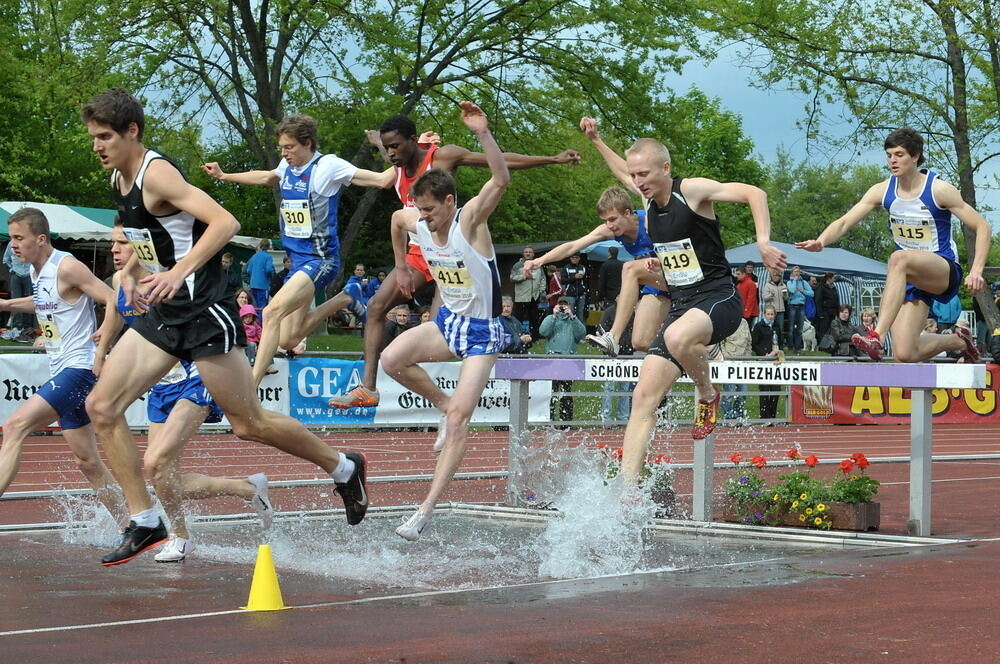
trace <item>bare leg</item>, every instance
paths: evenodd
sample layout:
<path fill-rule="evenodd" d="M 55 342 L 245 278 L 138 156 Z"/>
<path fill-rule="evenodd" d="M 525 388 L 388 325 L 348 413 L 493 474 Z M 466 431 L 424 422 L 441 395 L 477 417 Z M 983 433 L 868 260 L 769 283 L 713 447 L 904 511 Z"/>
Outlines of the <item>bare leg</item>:
<path fill-rule="evenodd" d="M 647 451 L 655 429 L 657 407 L 680 375 L 680 371 L 674 363 L 658 355 L 647 355 L 643 360 L 640 370 L 639 378 L 632 396 L 632 409 L 625 429 L 623 443 L 622 474 L 628 481 L 633 482 L 637 479 L 644 463 Z"/>
<path fill-rule="evenodd" d="M 445 411 L 449 400 L 445 394 L 417 362 L 442 361 L 455 357 L 448 348 L 441 333 L 434 323 L 426 323 L 405 331 L 388 346 L 382 356 L 383 370 L 391 377 L 409 389 L 426 398 L 440 410 Z"/>
<path fill-rule="evenodd" d="M 715 389 L 711 381 L 706 346 L 712 336 L 712 323 L 707 313 L 699 309 L 690 309 L 665 330 L 665 344 L 670 353 L 684 368 L 697 389 L 699 398 L 706 400 L 715 394 Z"/>
<path fill-rule="evenodd" d="M 257 397 L 248 365 L 241 349 L 234 349 L 227 354 L 198 359 L 196 363 L 203 381 L 217 403 L 226 414 L 236 435 L 241 438 L 266 444 L 318 465 L 328 473 L 335 470 L 340 460 L 339 453 L 332 449 L 293 418 L 271 411 L 263 409 Z"/>
<path fill-rule="evenodd" d="M 314 284 L 305 273 L 295 272 L 271 300 L 263 312 L 263 326 L 252 375 L 254 385 L 258 387 L 272 362 L 280 341 L 288 342 L 301 327 L 305 312 L 315 294 Z M 294 315 L 298 317 L 288 321 Z"/>
<path fill-rule="evenodd" d="M 161 504 L 170 522 L 171 531 L 178 536 L 189 539 L 182 507 L 184 495 L 180 470 L 180 458 L 187 443 L 197 431 L 208 412 L 208 407 L 199 406 L 186 399 L 180 399 L 174 406 L 165 422 L 161 423 L 150 423 L 149 442 L 144 458 L 144 467 L 153 484 Z"/>
<path fill-rule="evenodd" d="M 245 479 L 218 478 L 196 473 L 183 473 L 182 478 L 184 499 L 203 499 L 224 496 L 232 496 L 239 497 L 245 500 L 250 500 L 255 494 L 255 486 Z"/>
<path fill-rule="evenodd" d="M 910 283 L 921 289 L 931 293 L 943 293 L 947 288 L 950 275 L 948 262 L 943 258 L 930 252 L 922 251 L 907 251 L 897 250 L 891 254 L 888 264 L 887 279 L 883 290 L 876 332 L 882 338 L 893 328 L 897 316 L 904 303 L 906 284 Z"/>
<path fill-rule="evenodd" d="M 396 271 L 392 270 L 373 297 L 368 301 L 368 322 L 364 331 L 364 372 L 362 380 L 365 387 L 371 390 L 376 390 L 377 370 L 384 337 L 385 317 L 392 308 L 406 302 L 407 298 L 399 290 L 396 279 Z M 414 293 L 427 284 L 423 274 L 411 269 Z"/>
<path fill-rule="evenodd" d="M 965 350 L 965 343 L 955 334 L 921 334 L 930 308 L 926 303 L 918 301 L 910 301 L 903 304 L 892 327 L 893 345 L 893 355 L 898 362 L 922 362 L 935 356 L 942 352 Z"/>
<path fill-rule="evenodd" d="M 647 294 L 642 296 L 635 310 L 632 335 L 632 345 L 635 350 L 647 351 L 669 312 L 671 304 L 669 299 L 658 295 Z"/>
<path fill-rule="evenodd" d="M 458 382 L 454 393 L 448 400 L 445 410 L 447 421 L 447 431 L 444 447 L 437 461 L 430 489 L 420 508 L 425 514 L 430 515 L 459 467 L 466 451 L 469 421 L 485 387 L 497 355 L 468 356 L 462 361 Z"/>
<path fill-rule="evenodd" d="M 120 488 L 101 459 L 97 449 L 96 438 L 92 424 L 75 429 L 63 430 L 62 434 L 77 459 L 79 469 L 87 478 L 93 488 L 98 499 L 107 509 L 120 526 L 124 527 L 129 522 L 129 512 Z"/>
<path fill-rule="evenodd" d="M 93 423 L 95 432 L 105 451 L 111 471 L 122 488 L 131 514 L 136 514 L 151 508 L 153 502 L 146 488 L 140 468 L 138 452 L 124 416 L 125 409 L 143 394 L 176 363 L 175 359 L 146 340 L 130 328 L 114 347 L 102 370 L 100 379 L 87 399 L 87 411 Z M 246 364 L 245 355 L 242 361 Z"/>

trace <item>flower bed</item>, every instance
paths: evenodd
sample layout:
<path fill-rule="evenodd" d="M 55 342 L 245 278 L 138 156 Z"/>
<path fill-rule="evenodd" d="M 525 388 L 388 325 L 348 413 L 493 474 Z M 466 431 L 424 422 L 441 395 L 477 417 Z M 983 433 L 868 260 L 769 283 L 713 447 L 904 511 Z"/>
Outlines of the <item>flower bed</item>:
<path fill-rule="evenodd" d="M 814 477 L 812 472 L 819 460 L 814 456 L 802 458 L 800 450 L 794 448 L 786 454 L 797 466 L 804 465 L 806 470 L 797 469 L 790 473 L 779 476 L 777 482 L 769 484 L 759 472 L 768 464 L 764 456 L 754 456 L 746 463 L 742 454 L 736 453 L 730 458 L 736 470 L 726 483 L 725 492 L 727 504 L 723 511 L 723 519 L 740 523 L 797 526 L 825 529 L 862 530 L 877 530 L 880 516 L 879 505 L 872 500 L 877 493 L 879 482 L 866 473 L 870 463 L 862 453 L 856 453 L 839 464 L 837 476 L 832 479 Z"/>

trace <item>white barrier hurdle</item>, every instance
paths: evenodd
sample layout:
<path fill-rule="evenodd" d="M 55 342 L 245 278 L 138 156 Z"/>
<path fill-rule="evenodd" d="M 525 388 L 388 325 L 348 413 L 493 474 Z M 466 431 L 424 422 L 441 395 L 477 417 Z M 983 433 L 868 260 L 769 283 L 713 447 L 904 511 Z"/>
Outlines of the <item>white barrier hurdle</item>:
<path fill-rule="evenodd" d="M 891 387 L 911 389 L 910 448 L 910 485 L 908 530 L 910 535 L 931 535 L 931 471 L 932 431 L 930 389 L 986 389 L 986 365 L 958 364 L 886 364 L 839 362 L 792 362 L 777 364 L 771 362 L 727 361 L 710 363 L 713 382 L 719 384 L 794 385 Z M 510 455 L 514 454 L 527 429 L 528 385 L 533 380 L 569 380 L 637 382 L 641 359 L 546 358 L 542 355 L 522 358 L 499 358 L 496 364 L 495 377 L 511 380 Z M 714 461 L 714 434 L 694 445 L 694 484 L 692 517 L 699 521 L 711 521 Z M 516 496 L 508 495 L 508 499 L 515 500 Z M 509 479 L 508 494 L 512 491 Z"/>

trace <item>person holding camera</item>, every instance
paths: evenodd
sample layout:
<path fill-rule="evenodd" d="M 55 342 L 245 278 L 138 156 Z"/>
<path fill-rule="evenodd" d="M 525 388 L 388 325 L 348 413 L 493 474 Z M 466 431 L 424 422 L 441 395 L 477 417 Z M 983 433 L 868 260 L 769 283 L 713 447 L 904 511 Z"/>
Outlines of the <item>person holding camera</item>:
<path fill-rule="evenodd" d="M 567 296 L 560 296 L 552 313 L 541 322 L 539 334 L 546 339 L 546 353 L 551 354 L 576 354 L 577 343 L 583 339 L 586 333 L 585 325 L 574 313 L 572 305 L 572 298 Z M 559 419 L 565 421 L 573 419 L 573 399 L 569 396 L 559 396 Z M 572 388 L 572 381 L 553 381 L 553 398 L 558 393 L 570 392 Z"/>

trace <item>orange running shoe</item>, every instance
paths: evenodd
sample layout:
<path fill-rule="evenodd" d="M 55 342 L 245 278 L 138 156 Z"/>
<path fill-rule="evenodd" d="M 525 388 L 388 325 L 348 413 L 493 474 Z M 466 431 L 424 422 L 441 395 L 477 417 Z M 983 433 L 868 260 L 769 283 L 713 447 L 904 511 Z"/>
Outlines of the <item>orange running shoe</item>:
<path fill-rule="evenodd" d="M 359 385 L 347 393 L 342 395 L 338 395 L 329 400 L 328 405 L 335 408 L 347 409 L 357 407 L 373 407 L 379 405 L 379 392 L 376 390 L 370 390 L 363 385 Z"/>
<path fill-rule="evenodd" d="M 721 392 L 717 389 L 715 396 L 711 401 L 698 400 L 697 404 L 695 420 L 692 430 L 692 436 L 694 440 L 701 440 L 707 437 L 714 429 L 717 421 L 718 409 L 721 397 Z"/>
<path fill-rule="evenodd" d="M 877 333 L 873 332 L 866 336 L 859 334 L 854 334 L 851 338 L 851 342 L 853 346 L 866 354 L 874 361 L 881 361 L 883 357 L 884 348 L 879 336 Z"/>
<path fill-rule="evenodd" d="M 981 355 L 978 349 L 977 343 L 969 328 L 957 324 L 954 328 L 954 334 L 958 337 L 965 343 L 966 348 L 961 355 L 967 363 L 979 363 L 981 359 Z"/>

